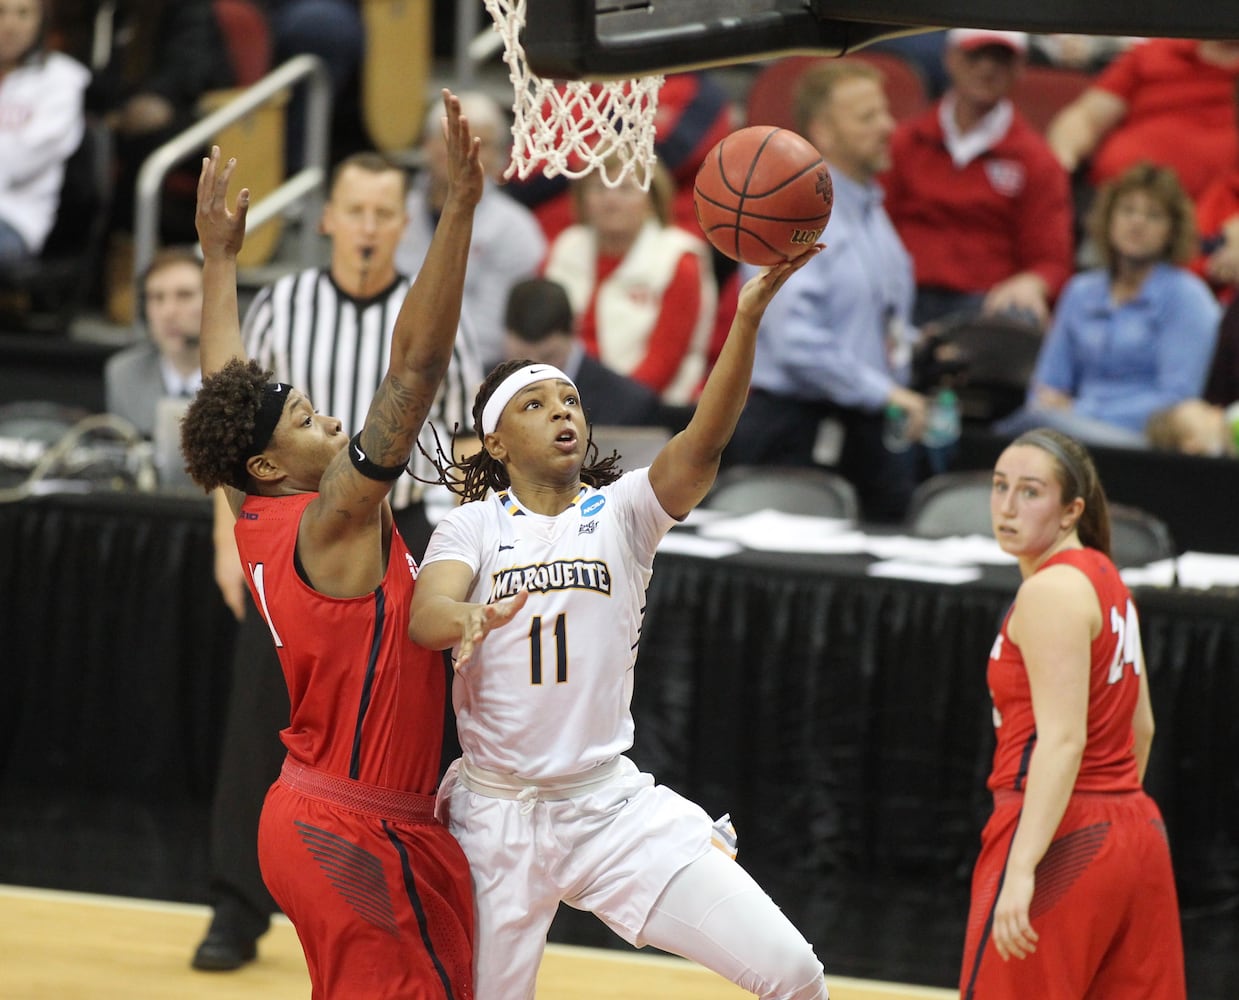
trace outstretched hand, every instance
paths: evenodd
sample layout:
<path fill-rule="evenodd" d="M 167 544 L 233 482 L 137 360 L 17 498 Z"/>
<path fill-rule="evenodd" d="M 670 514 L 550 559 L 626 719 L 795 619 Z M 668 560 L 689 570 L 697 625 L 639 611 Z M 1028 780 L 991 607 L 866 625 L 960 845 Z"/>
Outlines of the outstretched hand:
<path fill-rule="evenodd" d="M 212 146 L 210 156 L 204 157 L 198 185 L 195 223 L 204 258 L 221 258 L 236 257 L 243 243 L 250 196 L 249 188 L 243 188 L 237 196 L 234 211 L 228 208 L 228 186 L 236 165 L 236 158 L 231 158 L 221 166 L 219 146 Z"/>
<path fill-rule="evenodd" d="M 447 150 L 447 167 L 449 190 L 449 198 L 454 196 L 470 206 L 475 206 L 481 198 L 484 185 L 484 173 L 480 158 L 481 140 L 473 134 L 467 119 L 463 115 L 459 98 L 446 88 L 442 92 L 445 111 L 443 127 Z"/>
<path fill-rule="evenodd" d="M 477 605 L 471 609 L 464 626 L 458 648 L 458 653 L 455 663 L 456 669 L 460 669 L 470 661 L 476 648 L 490 631 L 510 621 L 525 604 L 529 595 L 528 590 L 522 590 L 513 596 L 491 604 Z"/>
<path fill-rule="evenodd" d="M 825 249 L 825 245 L 819 243 L 793 259 L 781 262 L 763 270 L 748 280 L 741 289 L 738 304 L 738 311 L 761 315 L 776 293 L 794 273 Z"/>

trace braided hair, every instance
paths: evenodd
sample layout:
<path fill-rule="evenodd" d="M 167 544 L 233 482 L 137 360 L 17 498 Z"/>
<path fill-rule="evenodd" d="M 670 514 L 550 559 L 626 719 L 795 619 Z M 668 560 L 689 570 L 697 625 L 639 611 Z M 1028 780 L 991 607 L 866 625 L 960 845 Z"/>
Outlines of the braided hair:
<path fill-rule="evenodd" d="M 189 476 L 208 493 L 218 486 L 230 486 L 244 492 L 248 491 L 249 477 L 246 466 L 254 436 L 258 414 L 263 402 L 265 388 L 273 374 L 254 361 L 232 358 L 222 369 L 204 378 L 201 387 L 186 411 L 181 430 L 181 446 Z"/>
<path fill-rule="evenodd" d="M 431 483 L 441 483 L 465 502 L 484 499 L 490 490 L 501 491 L 512 485 L 504 463 L 492 457 L 484 447 L 459 462 L 445 454 L 435 431 L 435 447 L 433 455 L 419 444 L 422 454 L 432 462 L 439 474 L 438 480 L 420 480 Z M 618 467 L 619 454 L 613 451 L 610 456 L 601 459 L 590 430 L 586 445 L 585 460 L 580 471 L 580 480 L 595 489 L 618 480 L 623 471 Z M 534 363 L 526 358 L 499 363 L 485 378 L 478 391 L 472 410 L 477 436 L 484 442 L 482 414 L 487 403 L 498 386 L 513 372 Z"/>

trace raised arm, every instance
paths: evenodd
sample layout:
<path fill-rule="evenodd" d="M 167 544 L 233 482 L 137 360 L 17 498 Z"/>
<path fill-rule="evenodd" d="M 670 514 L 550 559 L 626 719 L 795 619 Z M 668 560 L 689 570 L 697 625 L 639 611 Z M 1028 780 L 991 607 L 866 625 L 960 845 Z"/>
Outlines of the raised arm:
<path fill-rule="evenodd" d="M 347 533 L 353 525 L 374 513 L 387 494 L 391 481 L 381 475 L 369 477 L 359 470 L 367 463 L 379 470 L 397 470 L 406 465 L 450 363 L 459 320 L 475 207 L 483 190 L 483 173 L 479 159 L 480 141 L 473 136 L 456 97 L 444 89 L 445 135 L 447 141 L 449 192 L 421 270 L 405 298 L 394 325 L 389 366 L 369 409 L 357 443 L 349 448 L 354 460 L 343 457 L 331 464 L 320 482 L 321 515 L 335 515 L 324 520 L 325 531 Z"/>
<path fill-rule="evenodd" d="M 201 368 L 204 376 L 218 372 L 231 358 L 245 359 L 241 338 L 237 294 L 237 255 L 243 243 L 250 192 L 243 188 L 237 196 L 233 210 L 228 207 L 228 185 L 236 165 L 235 157 L 221 164 L 220 147 L 213 146 L 210 155 L 204 158 L 198 185 L 195 222 L 204 259 L 203 272 L 203 302 L 201 336 Z"/>
<path fill-rule="evenodd" d="M 707 380 L 689 424 L 666 445 L 653 462 L 649 474 L 651 485 L 664 510 L 674 517 L 683 517 L 705 497 L 715 480 L 721 455 L 733 433 L 746 400 L 752 371 L 758 327 L 768 304 L 790 276 L 824 248 L 818 245 L 794 260 L 779 264 L 754 276 L 742 287 L 736 313 L 721 352 Z"/>
<path fill-rule="evenodd" d="M 451 360 L 454 341 L 459 323 L 475 208 L 483 192 L 483 171 L 479 160 L 480 140 L 473 136 L 455 95 L 444 89 L 444 129 L 448 153 L 448 193 L 435 232 L 421 268 L 401 308 L 394 327 L 389 369 L 370 407 L 362 433 L 362 444 L 373 461 L 383 465 L 403 464 L 408 458 Z"/>

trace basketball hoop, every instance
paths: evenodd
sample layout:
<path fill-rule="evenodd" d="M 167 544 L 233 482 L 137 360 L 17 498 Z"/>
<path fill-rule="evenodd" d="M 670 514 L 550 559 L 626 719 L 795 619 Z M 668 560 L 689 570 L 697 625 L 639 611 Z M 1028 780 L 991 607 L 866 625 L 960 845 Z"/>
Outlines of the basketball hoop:
<path fill-rule="evenodd" d="M 579 178 L 597 169 L 607 187 L 617 187 L 631 175 L 644 190 L 648 190 L 656 160 L 654 145 L 658 93 L 665 77 L 659 75 L 604 82 L 543 80 L 530 69 L 519 37 L 525 25 L 526 0 L 484 0 L 505 45 L 504 58 L 514 90 L 511 160 L 503 176 L 526 179 L 539 168 L 546 177 Z"/>

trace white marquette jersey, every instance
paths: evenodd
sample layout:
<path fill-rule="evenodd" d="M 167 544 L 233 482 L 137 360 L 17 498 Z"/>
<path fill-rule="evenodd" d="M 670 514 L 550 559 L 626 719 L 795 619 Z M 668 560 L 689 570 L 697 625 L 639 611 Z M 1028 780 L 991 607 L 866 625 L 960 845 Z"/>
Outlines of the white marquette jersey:
<path fill-rule="evenodd" d="M 452 509 L 436 528 L 422 565 L 449 559 L 465 563 L 475 571 L 468 601 L 488 604 L 528 589 L 530 596 L 516 618 L 486 635 L 469 663 L 455 673 L 453 697 L 460 743 L 467 761 L 484 769 L 542 781 L 586 771 L 626 751 L 632 745 L 634 726 L 630 710 L 634 666 L 655 550 L 674 520 L 662 510 L 644 469 L 633 471 L 601 490 L 583 486 L 572 506 L 554 518 L 526 511 L 510 490 Z"/>

